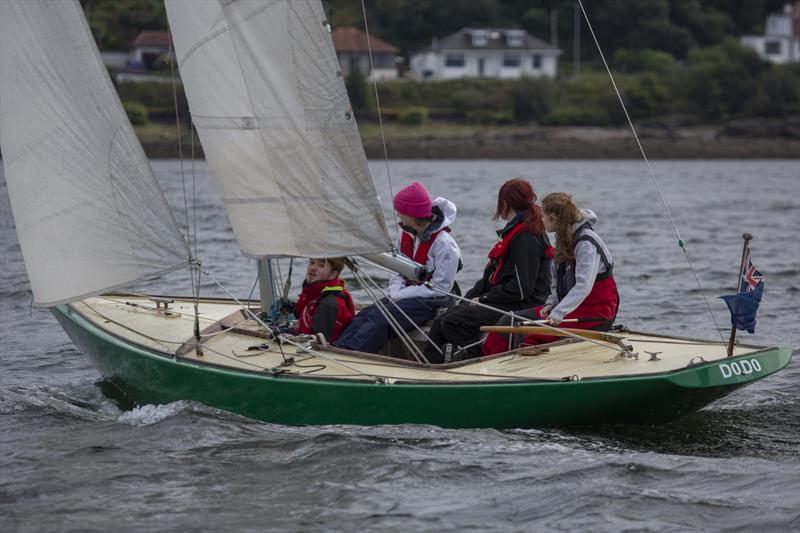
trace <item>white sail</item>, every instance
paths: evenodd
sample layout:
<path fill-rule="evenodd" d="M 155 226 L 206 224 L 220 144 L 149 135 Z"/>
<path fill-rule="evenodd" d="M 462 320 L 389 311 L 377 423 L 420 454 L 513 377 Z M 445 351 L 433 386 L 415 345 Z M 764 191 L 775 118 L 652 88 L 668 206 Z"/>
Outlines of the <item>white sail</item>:
<path fill-rule="evenodd" d="M 166 0 L 167 13 L 181 74 L 193 119 L 218 190 L 243 253 L 253 256 L 301 256 L 324 257 L 359 254 L 390 250 L 391 243 L 351 109 L 320 0 Z"/>
<path fill-rule="evenodd" d="M 104 68 L 78 1 L 33 1 L 1 0 L 0 5 L 0 148 L 16 229 L 37 306 L 52 306 L 125 285 L 189 263 L 189 251 Z"/>

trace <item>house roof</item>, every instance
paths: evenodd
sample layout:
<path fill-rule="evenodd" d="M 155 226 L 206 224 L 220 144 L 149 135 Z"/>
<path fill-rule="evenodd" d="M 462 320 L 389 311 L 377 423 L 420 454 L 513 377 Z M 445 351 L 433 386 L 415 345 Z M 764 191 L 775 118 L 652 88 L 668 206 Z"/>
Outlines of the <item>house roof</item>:
<path fill-rule="evenodd" d="M 331 34 L 336 52 L 341 53 L 368 53 L 369 49 L 367 37 L 366 33 L 355 27 L 341 27 L 333 30 Z M 369 35 L 369 42 L 374 53 L 397 54 L 400 49 L 372 35 Z"/>
<path fill-rule="evenodd" d="M 520 29 L 504 28 L 462 28 L 461 30 L 435 41 L 433 46 L 425 50 L 532 50 L 560 52 L 560 50 Z M 477 32 L 485 32 L 488 36 L 487 44 L 483 46 L 476 46 L 472 44 L 471 34 Z M 523 40 L 521 46 L 508 46 L 505 36 L 510 33 L 523 34 Z"/>
<path fill-rule="evenodd" d="M 139 33 L 132 43 L 132 48 L 141 47 L 152 47 L 169 48 L 170 43 L 168 31 L 152 30 L 146 30 Z"/>

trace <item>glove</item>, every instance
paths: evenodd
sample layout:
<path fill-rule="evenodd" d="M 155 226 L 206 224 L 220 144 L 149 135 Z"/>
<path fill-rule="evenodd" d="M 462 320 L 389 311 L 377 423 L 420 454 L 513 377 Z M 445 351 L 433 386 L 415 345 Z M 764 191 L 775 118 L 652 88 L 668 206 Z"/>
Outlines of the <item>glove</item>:
<path fill-rule="evenodd" d="M 293 313 L 296 305 L 296 302 L 295 302 L 288 300 L 281 299 L 280 302 L 280 310 L 288 314 Z"/>

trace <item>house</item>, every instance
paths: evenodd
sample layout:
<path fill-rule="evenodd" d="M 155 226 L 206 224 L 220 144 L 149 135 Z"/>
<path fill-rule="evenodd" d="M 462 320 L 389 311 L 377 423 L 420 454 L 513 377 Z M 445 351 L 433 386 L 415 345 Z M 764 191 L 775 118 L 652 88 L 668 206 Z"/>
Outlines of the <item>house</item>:
<path fill-rule="evenodd" d="M 368 37 L 366 33 L 354 27 L 341 27 L 332 31 L 331 35 L 343 76 L 347 76 L 354 70 L 358 70 L 371 81 L 398 78 L 397 61 L 398 48 L 372 35 Z M 370 46 L 372 53 L 372 63 L 375 69 L 372 70 L 370 60 Z"/>
<path fill-rule="evenodd" d="M 786 4 L 781 12 L 769 14 L 766 19 L 765 35 L 749 35 L 740 37 L 741 44 L 754 49 L 762 59 L 779 64 L 800 62 L 800 1 L 793 4 Z"/>
<path fill-rule="evenodd" d="M 153 69 L 158 59 L 170 50 L 170 39 L 167 31 L 151 30 L 146 30 L 139 33 L 132 43 L 128 63 L 128 67 L 133 68 Z"/>
<path fill-rule="evenodd" d="M 448 79 L 469 77 L 510 79 L 524 77 L 555 77 L 557 70 L 557 61 L 561 51 L 519 29 L 465 28 L 440 40 L 434 39 L 430 48 L 418 52 L 412 55 L 410 65 L 412 75 L 421 79 Z"/>
<path fill-rule="evenodd" d="M 127 67 L 131 55 L 127 52 L 116 52 L 100 51 L 101 59 L 106 67 L 118 70 Z"/>

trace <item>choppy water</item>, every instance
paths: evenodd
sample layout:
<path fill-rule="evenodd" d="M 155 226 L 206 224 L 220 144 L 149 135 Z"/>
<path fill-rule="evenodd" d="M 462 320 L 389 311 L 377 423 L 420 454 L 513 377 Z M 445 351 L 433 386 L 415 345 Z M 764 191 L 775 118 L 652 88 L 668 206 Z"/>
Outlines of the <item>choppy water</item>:
<path fill-rule="evenodd" d="M 0 527 L 1 531 L 327 530 L 602 530 L 799 530 L 800 521 L 800 357 L 779 374 L 748 387 L 694 415 L 661 427 L 601 427 L 583 430 L 450 430 L 427 426 L 329 427 L 289 427 L 261 423 L 185 401 L 124 411 L 100 392 L 97 371 L 79 354 L 48 312 L 29 308 L 30 295 L 8 205 L 5 183 L 0 177 Z M 530 178 L 540 194 L 566 189 L 601 216 L 598 228 L 614 254 L 623 303 L 618 320 L 631 327 L 713 339 L 717 332 L 644 165 L 637 161 L 396 161 L 390 167 L 395 191 L 415 178 L 457 203 L 460 211 L 454 234 L 464 251 L 465 267 L 458 278 L 465 287 L 480 274 L 493 234 L 492 215 L 497 187 L 509 176 Z M 664 193 L 720 326 L 728 324 L 723 304 L 716 297 L 734 287 L 743 231 L 754 233 L 753 259 L 768 278 L 756 334 L 746 339 L 757 344 L 800 346 L 800 163 L 796 161 L 664 161 L 653 163 Z M 206 166 L 198 162 L 198 254 L 214 275 L 237 295 L 246 296 L 254 280 L 254 266 L 239 254 L 223 211 L 209 185 Z M 185 220 L 178 162 L 154 161 L 154 167 L 180 220 Z M 189 294 L 188 276 L 178 273 L 147 288 L 175 294 Z M 385 205 L 389 197 L 384 163 L 371 164 Z M 222 294 L 213 284 L 205 284 L 203 294 Z"/>

